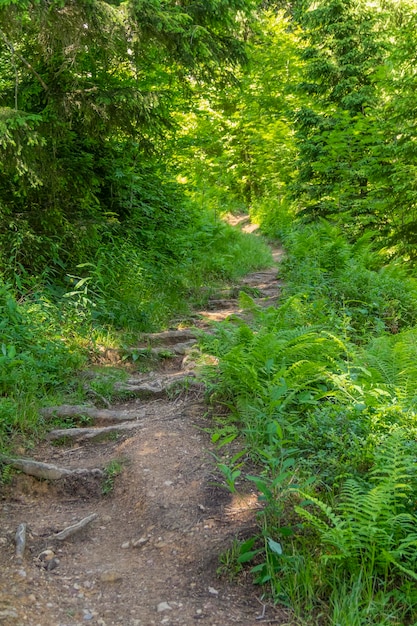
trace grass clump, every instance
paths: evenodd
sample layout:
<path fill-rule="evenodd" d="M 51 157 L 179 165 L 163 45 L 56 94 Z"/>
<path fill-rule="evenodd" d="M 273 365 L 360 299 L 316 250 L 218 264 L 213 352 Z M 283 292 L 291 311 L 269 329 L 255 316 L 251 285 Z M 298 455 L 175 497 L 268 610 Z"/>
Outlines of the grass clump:
<path fill-rule="evenodd" d="M 109 495 L 113 491 L 116 477 L 122 473 L 123 469 L 123 462 L 114 458 L 104 469 L 105 478 L 102 484 L 102 495 Z"/>

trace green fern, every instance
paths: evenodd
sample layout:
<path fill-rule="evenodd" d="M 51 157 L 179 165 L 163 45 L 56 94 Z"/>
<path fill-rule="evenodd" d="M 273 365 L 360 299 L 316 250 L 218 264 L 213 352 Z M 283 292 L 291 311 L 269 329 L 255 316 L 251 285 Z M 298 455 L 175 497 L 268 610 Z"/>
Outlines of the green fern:
<path fill-rule="evenodd" d="M 366 364 L 374 388 L 381 388 L 391 397 L 401 401 L 405 407 L 415 407 L 417 403 L 416 393 L 417 383 L 417 331 L 409 330 L 392 337 L 381 337 L 373 341 L 359 356 L 362 362 Z"/>
<path fill-rule="evenodd" d="M 352 401 L 352 392 L 347 393 L 342 384 L 334 385 L 332 373 L 349 376 L 346 371 L 349 349 L 340 339 L 328 333 L 303 329 L 280 330 L 272 333 L 266 328 L 255 333 L 246 326 L 239 326 L 227 338 L 223 335 L 222 339 L 229 342 L 229 350 L 220 355 L 220 362 L 216 372 L 220 379 L 216 389 L 218 393 L 222 393 L 227 397 L 260 397 L 267 404 L 277 405 L 276 389 L 283 389 L 283 380 L 286 389 L 279 401 L 283 409 L 298 401 L 300 392 L 312 393 L 311 400 L 324 398 L 329 395 L 339 394 L 344 400 Z"/>
<path fill-rule="evenodd" d="M 407 453 L 402 432 L 389 437 L 376 453 L 375 468 L 371 473 L 371 485 L 366 485 L 352 479 L 347 480 L 343 487 L 338 504 L 334 510 L 318 499 L 300 492 L 314 507 L 319 509 L 319 515 L 299 506 L 295 509 L 318 533 L 325 549 L 322 558 L 324 564 L 336 563 L 343 566 L 354 577 L 364 572 L 372 580 L 381 577 L 388 581 L 402 573 L 417 579 L 417 518 L 409 505 L 415 479 L 414 459 Z"/>

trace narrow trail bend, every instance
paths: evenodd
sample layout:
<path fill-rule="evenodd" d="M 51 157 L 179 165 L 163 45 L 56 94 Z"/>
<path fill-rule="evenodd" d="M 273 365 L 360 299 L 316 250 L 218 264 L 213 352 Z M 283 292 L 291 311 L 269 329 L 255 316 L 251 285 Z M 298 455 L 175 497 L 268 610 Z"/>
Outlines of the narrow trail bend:
<path fill-rule="evenodd" d="M 259 601 L 259 591 L 248 582 L 230 583 L 216 574 L 219 554 L 231 546 L 234 537 L 248 537 L 255 526 L 254 518 L 258 505 L 255 492 L 236 499 L 216 485 L 216 472 L 210 436 L 203 430 L 209 426 L 201 386 L 197 384 L 184 385 L 183 376 L 193 377 L 193 359 L 186 356 L 193 341 L 192 329 L 184 329 L 180 332 L 161 333 L 147 338 L 156 350 L 169 350 L 174 356 L 162 360 L 163 368 L 146 375 L 135 375 L 127 382 L 136 398 L 128 402 L 104 409 L 77 407 L 60 407 L 61 412 L 77 414 L 83 411 L 94 422 L 57 448 L 53 443 L 54 435 L 37 449 L 33 460 L 76 471 L 67 473 L 55 481 L 43 480 L 24 474 L 16 474 L 0 499 L 0 626 L 79 626 L 89 623 L 99 626 L 207 625 L 214 626 L 269 624 L 292 624 L 287 615 Z M 246 276 L 239 284 L 255 288 L 260 303 L 272 305 L 279 296 L 278 263 L 283 251 L 275 249 L 273 267 Z M 238 285 L 213 297 L 206 311 L 199 312 L 197 327 L 238 313 Z M 110 493 L 103 495 L 103 469 L 113 462 L 122 464 L 123 471 L 114 481 Z M 63 542 L 54 537 L 59 531 L 75 524 L 93 513 L 98 516 Z M 15 557 L 15 531 L 21 523 L 26 524 L 26 547 L 21 559 Z M 179 393 L 166 392 L 170 388 L 182 380 Z"/>

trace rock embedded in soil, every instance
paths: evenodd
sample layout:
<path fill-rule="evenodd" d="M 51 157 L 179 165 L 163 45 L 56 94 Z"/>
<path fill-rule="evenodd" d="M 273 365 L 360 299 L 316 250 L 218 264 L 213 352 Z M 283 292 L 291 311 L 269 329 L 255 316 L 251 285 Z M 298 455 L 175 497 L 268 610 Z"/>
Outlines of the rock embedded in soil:
<path fill-rule="evenodd" d="M 123 578 L 122 574 L 116 571 L 109 570 L 109 571 L 102 572 L 99 577 L 101 582 L 110 583 L 115 583 L 120 582 L 124 579 Z"/>
<path fill-rule="evenodd" d="M 137 548 L 139 548 L 143 546 L 149 541 L 149 537 L 139 537 L 141 538 L 132 541 L 131 543 L 132 547 Z"/>
<path fill-rule="evenodd" d="M 55 557 L 55 555 L 54 551 L 50 549 L 47 549 L 43 551 L 37 556 L 38 560 L 43 562 L 47 562 L 51 560 Z"/>
<path fill-rule="evenodd" d="M 46 569 L 47 571 L 51 571 L 55 569 L 60 565 L 60 561 L 58 558 L 54 557 L 54 558 L 47 562 L 46 565 Z"/>
<path fill-rule="evenodd" d="M 23 560 L 24 553 L 26 546 L 26 535 L 27 527 L 26 523 L 21 523 L 18 527 L 16 532 L 15 539 L 16 548 L 15 553 L 16 559 L 19 564 L 21 564 Z"/>
<path fill-rule="evenodd" d="M 216 596 L 220 595 L 219 594 L 219 591 L 214 588 L 210 586 L 208 588 L 209 594 Z"/>

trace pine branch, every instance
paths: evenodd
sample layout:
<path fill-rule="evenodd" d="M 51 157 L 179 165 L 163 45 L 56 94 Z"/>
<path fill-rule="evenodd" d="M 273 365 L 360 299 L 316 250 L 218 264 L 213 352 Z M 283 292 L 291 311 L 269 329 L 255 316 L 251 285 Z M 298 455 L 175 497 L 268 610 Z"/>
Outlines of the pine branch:
<path fill-rule="evenodd" d="M 9 49 L 10 49 L 13 55 L 21 60 L 27 67 L 35 77 L 42 86 L 45 91 L 49 91 L 48 87 L 42 78 L 29 62 L 23 56 L 16 52 L 14 45 L 9 41 L 3 31 L 0 28 L 0 35 Z M 17 97 L 15 94 L 15 98 L 16 110 L 17 108 Z"/>

